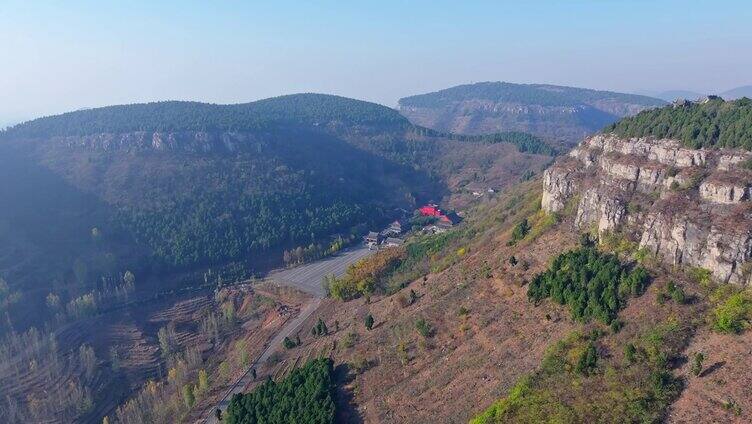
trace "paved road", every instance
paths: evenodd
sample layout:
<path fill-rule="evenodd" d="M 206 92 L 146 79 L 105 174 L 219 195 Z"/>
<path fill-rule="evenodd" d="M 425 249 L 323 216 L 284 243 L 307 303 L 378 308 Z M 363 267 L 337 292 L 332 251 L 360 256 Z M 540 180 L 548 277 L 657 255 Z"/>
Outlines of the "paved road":
<path fill-rule="evenodd" d="M 285 338 L 295 333 L 302 324 L 306 320 L 318 309 L 325 294 L 321 284 L 324 276 L 332 274 L 336 276 L 342 276 L 349 265 L 373 252 L 364 247 L 356 247 L 344 251 L 335 256 L 323 259 L 319 261 L 294 268 L 270 273 L 267 278 L 283 284 L 292 286 L 315 296 L 301 311 L 297 317 L 287 322 L 266 347 L 259 358 L 255 361 L 251 365 L 235 384 L 228 390 L 219 403 L 206 412 L 203 422 L 209 424 L 218 424 L 215 415 L 215 408 L 219 408 L 224 412 L 229 404 L 230 400 L 234 394 L 244 392 L 246 388 L 253 380 L 251 373 L 251 369 L 265 362 L 280 345 Z"/>
<path fill-rule="evenodd" d="M 339 277 L 344 274 L 348 266 L 372 252 L 367 247 L 359 246 L 358 247 L 347 249 L 334 256 L 330 257 L 308 264 L 289 269 L 277 271 L 270 273 L 267 278 L 281 283 L 290 285 L 314 296 L 319 297 L 326 297 L 321 283 L 324 277 L 332 274 Z"/>

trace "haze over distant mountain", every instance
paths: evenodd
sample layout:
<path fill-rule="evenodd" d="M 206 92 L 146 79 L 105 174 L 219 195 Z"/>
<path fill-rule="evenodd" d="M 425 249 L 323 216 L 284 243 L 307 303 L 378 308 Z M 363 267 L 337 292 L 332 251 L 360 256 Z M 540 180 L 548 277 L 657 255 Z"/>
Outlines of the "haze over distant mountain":
<path fill-rule="evenodd" d="M 706 93 L 704 94 L 689 90 L 669 90 L 656 94 L 655 97 L 671 102 L 678 99 L 695 100 L 702 98 L 710 94 L 714 94 L 719 96 L 726 100 L 733 100 L 745 97 L 752 98 L 752 85 L 747 85 L 730 89 L 722 92 L 712 93 Z"/>
<path fill-rule="evenodd" d="M 687 90 L 669 90 L 656 94 L 655 97 L 662 99 L 666 101 L 671 102 L 678 99 L 695 100 L 704 97 L 705 95 L 698 92 Z"/>
<path fill-rule="evenodd" d="M 731 100 L 738 99 L 744 97 L 752 98 L 752 85 L 746 85 L 748 86 L 743 86 L 731 89 L 720 93 L 720 96 L 727 100 Z"/>
<path fill-rule="evenodd" d="M 516 84 L 504 82 L 482 82 L 473 84 L 462 85 L 430 93 L 402 98 L 398 103 L 401 113 L 416 124 L 443 131 L 467 134 L 478 134 L 505 131 L 525 131 L 550 140 L 570 145 L 624 116 L 631 116 L 645 109 L 666 104 L 663 100 L 637 95 L 542 84 Z"/>

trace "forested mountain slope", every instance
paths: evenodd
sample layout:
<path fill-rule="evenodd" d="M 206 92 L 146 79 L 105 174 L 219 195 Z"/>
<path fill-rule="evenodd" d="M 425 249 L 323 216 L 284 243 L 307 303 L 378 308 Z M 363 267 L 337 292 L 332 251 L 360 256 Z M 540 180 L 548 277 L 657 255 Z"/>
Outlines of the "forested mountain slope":
<path fill-rule="evenodd" d="M 472 190 L 499 189 L 540 172 L 555 152 L 537 137 L 516 132 L 477 137 L 457 137 L 414 126 L 392 108 L 335 96 L 301 94 L 236 105 L 215 105 L 187 102 L 164 102 L 77 111 L 20 124 L 0 133 L 0 199 L 0 312 L 4 318 L 0 323 L 0 354 L 17 359 L 25 365 L 0 369 L 9 394 L 0 405 L 0 416 L 58 417 L 58 422 L 93 416 L 112 409 L 160 369 L 189 361 L 197 368 L 196 352 L 217 354 L 229 350 L 230 341 L 240 335 L 258 338 L 259 347 L 266 341 L 264 332 L 245 334 L 236 326 L 237 310 L 252 323 L 266 318 L 251 312 L 260 309 L 277 316 L 263 296 L 243 295 L 254 304 L 202 297 L 227 281 L 235 281 L 282 264 L 283 250 L 314 245 L 327 247 L 339 236 L 356 240 L 367 230 L 381 227 L 421 202 L 446 200 L 456 204 L 475 200 Z M 63 381 L 76 381 L 78 397 L 45 399 L 41 408 L 16 408 L 25 398 L 56 390 Z M 187 322 L 153 321 L 174 303 L 198 295 L 183 306 Z M 73 367 L 35 368 L 34 359 L 63 364 L 74 350 Z M 81 364 L 104 365 L 102 373 L 81 373 Z M 35 351 L 25 351 L 25 339 L 34 340 Z M 55 414 L 55 408 L 65 408 L 65 414 Z M 38 378 L 41 384 L 24 384 Z"/>
<path fill-rule="evenodd" d="M 494 188 L 546 164 L 548 156 L 523 152 L 505 140 L 454 140 L 416 128 L 394 110 L 375 104 L 334 96 L 302 93 L 238 105 L 215 105 L 187 102 L 165 102 L 84 110 L 27 122 L 0 133 L 4 179 L 2 194 L 8 205 L 0 213 L 3 226 L 2 273 L 13 286 L 42 291 L 33 297 L 40 303 L 50 290 L 50 275 L 71 294 L 88 290 L 100 277 L 128 269 L 151 274 L 233 265 L 240 276 L 278 263 L 285 248 L 324 242 L 334 234 L 360 234 L 370 225 L 385 223 L 397 215 L 396 208 L 410 209 L 418 202 L 438 199 L 478 178 L 479 171 L 495 169 Z M 539 139 L 525 138 L 526 149 L 538 149 Z"/>
<path fill-rule="evenodd" d="M 591 134 L 624 116 L 632 115 L 644 109 L 665 104 L 662 100 L 637 95 L 542 84 L 517 84 L 502 82 L 484 82 L 474 84 L 462 85 L 431 93 L 406 97 L 399 101 L 400 111 L 414 123 L 437 130 L 468 134 L 479 134 L 503 131 L 524 131 L 571 146 L 587 135 Z"/>

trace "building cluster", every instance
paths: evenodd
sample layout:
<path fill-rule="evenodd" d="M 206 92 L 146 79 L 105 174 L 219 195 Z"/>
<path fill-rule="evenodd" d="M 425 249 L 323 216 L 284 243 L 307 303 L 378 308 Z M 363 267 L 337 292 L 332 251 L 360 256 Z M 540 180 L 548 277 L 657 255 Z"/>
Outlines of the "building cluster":
<path fill-rule="evenodd" d="M 381 232 L 371 231 L 364 237 L 364 241 L 367 246 L 372 249 L 377 249 L 381 247 L 389 247 L 398 246 L 404 243 L 403 235 L 409 230 L 407 221 L 403 218 L 401 218 L 393 222 Z"/>
<path fill-rule="evenodd" d="M 376 249 L 403 245 L 405 237 L 410 230 L 410 222 L 404 218 L 400 218 L 381 231 L 370 231 L 364 238 L 364 243 L 371 249 Z M 427 204 L 417 209 L 415 216 L 421 217 L 435 218 L 426 223 L 422 228 L 423 233 L 433 234 L 442 233 L 450 229 L 460 221 L 459 216 L 453 212 L 446 212 L 441 209 L 435 204 Z"/>

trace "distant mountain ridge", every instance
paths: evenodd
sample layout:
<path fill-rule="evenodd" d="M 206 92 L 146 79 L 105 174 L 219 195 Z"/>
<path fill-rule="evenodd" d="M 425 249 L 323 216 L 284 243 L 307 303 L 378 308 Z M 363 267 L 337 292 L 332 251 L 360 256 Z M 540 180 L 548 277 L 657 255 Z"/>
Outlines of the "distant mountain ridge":
<path fill-rule="evenodd" d="M 735 100 L 744 97 L 752 98 L 752 85 L 747 85 L 730 89 L 716 94 L 714 93 L 705 93 L 705 94 L 689 90 L 669 90 L 656 94 L 655 97 L 665 100 L 669 102 L 679 99 L 694 100 L 700 99 L 707 96 L 709 94 L 714 94 L 719 96 L 726 100 Z"/>
<path fill-rule="evenodd" d="M 139 131 L 253 131 L 281 125 L 317 125 L 334 121 L 347 125 L 374 125 L 407 128 L 410 123 L 396 111 L 378 104 L 331 95 L 306 93 L 302 94 L 281 96 L 248 103 L 226 105 L 181 101 L 171 101 L 113 106 L 75 111 L 53 116 L 40 118 L 13 126 L 3 133 L 6 137 L 25 138 L 63 136 L 80 136 L 101 133 L 123 133 Z"/>
<path fill-rule="evenodd" d="M 674 101 L 678 99 L 695 100 L 702 98 L 707 95 L 701 93 L 688 90 L 666 90 L 668 91 L 661 92 L 655 95 L 655 97 L 662 99 L 668 102 Z"/>
<path fill-rule="evenodd" d="M 719 95 L 726 100 L 733 100 L 738 99 L 744 97 L 752 98 L 752 85 L 748 85 L 744 86 L 738 87 L 723 92 Z"/>
<path fill-rule="evenodd" d="M 461 85 L 431 93 L 406 97 L 399 100 L 399 111 L 415 124 L 442 131 L 466 134 L 480 134 L 507 131 L 522 131 L 569 145 L 576 143 L 584 136 L 592 133 L 624 116 L 631 116 L 647 108 L 664 105 L 665 101 L 645 96 L 544 84 L 518 84 L 503 82 L 482 82 L 474 84 Z"/>

